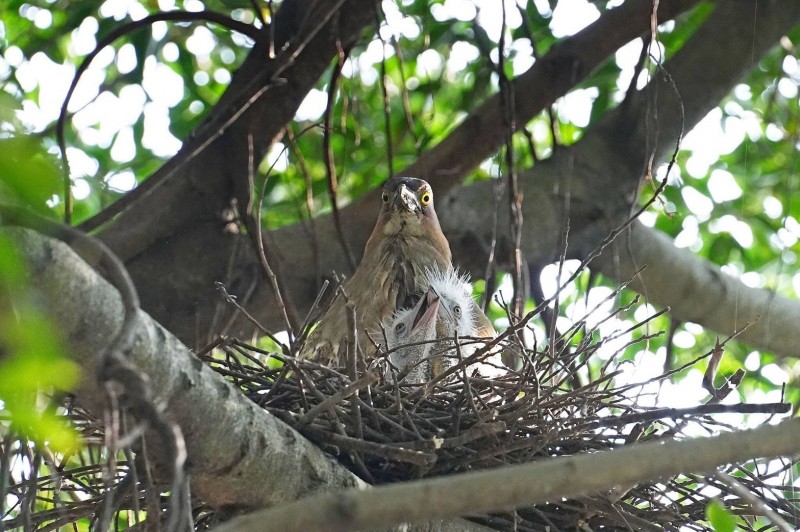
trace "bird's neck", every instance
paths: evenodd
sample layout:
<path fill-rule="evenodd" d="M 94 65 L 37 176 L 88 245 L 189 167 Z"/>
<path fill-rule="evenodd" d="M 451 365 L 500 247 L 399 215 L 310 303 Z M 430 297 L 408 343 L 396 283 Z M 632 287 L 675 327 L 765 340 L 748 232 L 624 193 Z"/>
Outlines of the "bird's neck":
<path fill-rule="evenodd" d="M 443 248 L 440 243 L 423 236 L 410 236 L 399 233 L 399 234 L 387 237 L 382 240 L 374 251 L 376 255 L 372 258 L 377 263 L 381 263 L 390 266 L 394 264 L 413 264 L 416 269 L 445 270 L 451 268 L 451 254 L 445 239 Z"/>
<path fill-rule="evenodd" d="M 398 309 L 408 306 L 412 298 L 428 286 L 422 286 L 426 270 L 438 270 L 451 268 L 449 246 L 443 249 L 428 238 L 400 234 L 384 238 L 367 247 L 363 258 L 348 285 L 360 287 L 352 291 L 354 298 L 364 300 L 355 302 L 357 308 L 381 307 L 386 315 L 382 315 L 377 319 L 385 319 Z M 378 300 L 384 300 L 383 305 L 374 305 Z"/>

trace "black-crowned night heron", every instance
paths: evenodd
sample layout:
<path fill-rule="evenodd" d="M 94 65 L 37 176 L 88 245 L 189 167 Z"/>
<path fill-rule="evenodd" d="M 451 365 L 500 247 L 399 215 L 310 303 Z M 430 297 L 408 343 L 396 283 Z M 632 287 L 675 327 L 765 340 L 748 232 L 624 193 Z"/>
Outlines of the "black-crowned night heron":
<path fill-rule="evenodd" d="M 391 317 L 397 309 L 413 305 L 417 297 L 427 289 L 424 279 L 426 271 L 446 270 L 451 268 L 451 254 L 447 240 L 441 230 L 435 209 L 432 189 L 426 181 L 409 177 L 396 177 L 386 182 L 382 188 L 380 212 L 375 226 L 365 248 L 363 258 L 352 276 L 343 286 L 344 292 L 353 304 L 356 314 L 356 323 L 359 333 L 359 344 L 367 356 L 374 355 L 373 343 L 381 340 L 380 324 Z M 319 325 L 309 336 L 300 356 L 334 366 L 343 364 L 348 335 L 346 299 L 338 293 L 330 308 L 322 317 Z"/>

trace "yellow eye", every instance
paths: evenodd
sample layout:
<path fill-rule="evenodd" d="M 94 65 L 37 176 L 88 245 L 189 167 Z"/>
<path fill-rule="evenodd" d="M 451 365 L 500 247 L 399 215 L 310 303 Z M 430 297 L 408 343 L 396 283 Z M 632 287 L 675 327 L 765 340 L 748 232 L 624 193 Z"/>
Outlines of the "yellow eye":
<path fill-rule="evenodd" d="M 384 203 L 388 203 L 390 198 L 388 194 L 384 192 L 382 196 L 382 199 Z"/>
<path fill-rule="evenodd" d="M 426 206 L 430 204 L 431 200 L 431 194 L 428 192 L 426 192 L 421 196 L 420 201 L 422 206 Z"/>

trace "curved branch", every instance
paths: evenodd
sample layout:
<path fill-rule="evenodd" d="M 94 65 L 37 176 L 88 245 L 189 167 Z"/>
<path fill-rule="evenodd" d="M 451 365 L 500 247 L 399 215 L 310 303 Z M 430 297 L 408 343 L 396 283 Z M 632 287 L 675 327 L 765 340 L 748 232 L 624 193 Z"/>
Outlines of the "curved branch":
<path fill-rule="evenodd" d="M 351 487 L 362 490 L 369 486 L 295 431 L 248 399 L 235 387 L 200 361 L 191 351 L 149 316 L 140 311 L 128 360 L 148 376 L 157 403 L 163 404 L 163 412 L 181 428 L 186 442 L 187 464 L 194 494 L 213 507 L 262 507 L 283 503 L 330 489 Z M 79 402 L 97 415 L 107 406 L 103 384 L 94 378 L 95 354 L 106 348 L 123 322 L 123 304 L 119 293 L 66 245 L 27 229 L 0 227 L 0 235 L 10 239 L 28 265 L 28 285 L 35 288 L 50 316 L 64 337 L 75 361 L 81 366 L 84 376 L 76 391 Z M 466 520 L 428 522 L 414 530 L 487 530 Z M 149 445 L 149 458 L 160 466 L 164 457 L 157 445 Z"/>
<path fill-rule="evenodd" d="M 606 492 L 617 486 L 627 486 L 680 474 L 712 472 L 718 466 L 760 458 L 800 455 L 800 419 L 790 419 L 777 425 L 705 438 L 681 441 L 672 440 L 630 445 L 609 451 L 548 459 L 532 463 L 431 479 L 392 484 L 367 491 L 352 490 L 321 495 L 235 519 L 217 528 L 217 532 L 276 530 L 287 531 L 322 530 L 338 531 L 373 529 L 392 524 L 489 512 Z"/>
<path fill-rule="evenodd" d="M 350 57 L 351 48 L 339 50 L 336 64 L 333 66 L 328 84 L 327 103 L 324 114 L 323 124 L 322 153 L 325 166 L 329 201 L 331 206 L 334 224 L 337 230 L 338 237 L 350 267 L 347 271 L 350 275 L 356 268 L 357 264 L 349 245 L 348 241 L 342 229 L 340 212 L 337 197 L 338 182 L 334 160 L 334 154 L 331 141 L 334 132 L 333 123 L 333 116 L 336 96 L 339 89 L 339 82 L 345 61 Z"/>
<path fill-rule="evenodd" d="M 514 96 L 512 121 L 521 127 L 587 77 L 622 46 L 649 31 L 653 5 L 651 0 L 637 0 L 606 11 L 599 19 L 576 34 L 557 43 L 527 71 L 513 79 L 510 85 L 510 92 Z M 411 165 L 403 170 L 403 174 L 424 177 L 430 181 L 440 196 L 456 185 L 471 171 L 503 145 L 509 127 L 502 90 L 486 100 L 476 109 L 440 143 L 424 153 Z M 658 3 L 658 18 L 660 23 L 670 20 L 700 3 L 695 0 L 672 0 Z"/>
<path fill-rule="evenodd" d="M 258 42 L 239 69 L 213 111 L 186 141 L 179 152 L 139 186 L 81 226 L 87 230 L 109 222 L 101 236 L 119 256 L 126 260 L 141 253 L 159 240 L 168 238 L 181 228 L 219 215 L 235 198 L 242 207 L 249 203 L 251 194 L 246 181 L 249 157 L 247 137 L 252 134 L 253 160 L 261 160 L 269 147 L 280 137 L 306 95 L 327 68 L 339 47 L 352 45 L 371 21 L 370 11 L 372 0 L 339 0 L 335 2 L 314 2 L 310 12 L 303 0 L 286 0 L 276 15 L 276 48 L 281 50 L 275 58 L 268 58 L 268 43 Z"/>

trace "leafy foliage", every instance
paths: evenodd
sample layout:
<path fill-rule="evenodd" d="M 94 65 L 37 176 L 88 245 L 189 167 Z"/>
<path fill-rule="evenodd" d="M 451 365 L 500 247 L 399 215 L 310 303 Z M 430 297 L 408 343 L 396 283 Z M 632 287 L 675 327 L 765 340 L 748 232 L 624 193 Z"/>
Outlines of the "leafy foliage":
<path fill-rule="evenodd" d="M 736 522 L 734 516 L 727 510 L 723 504 L 716 500 L 712 500 L 706 507 L 706 515 L 713 528 L 717 532 L 734 532 Z"/>
<path fill-rule="evenodd" d="M 20 433 L 40 444 L 47 442 L 57 451 L 67 451 L 76 447 L 78 443 L 76 434 L 57 413 L 44 394 L 69 391 L 76 384 L 79 374 L 78 366 L 66 356 L 57 330 L 36 303 L 35 295 L 27 284 L 25 273 L 26 266 L 18 255 L 11 241 L 0 236 L 0 375 L 6 376 L 0 380 L 0 415 L 5 419 L 0 426 L 0 432 L 6 433 L 10 430 Z M 25 205 L 42 213 L 48 213 L 47 203 L 59 193 L 62 185 L 52 156 L 44 151 L 38 139 L 27 135 L 14 134 L 0 139 L 0 192 L 6 200 Z M 9 96 L 5 94 L 0 103 L 0 114 L 7 124 L 13 124 L 9 112 Z"/>
<path fill-rule="evenodd" d="M 266 181 L 262 222 L 270 228 L 296 223 L 330 211 L 323 147 L 324 103 L 333 90 L 331 147 L 339 183 L 338 202 L 350 202 L 415 160 L 422 151 L 440 142 L 477 104 L 498 91 L 497 60 L 510 78 L 523 72 L 535 54 L 544 55 L 558 40 L 556 2 L 521 2 L 520 14 L 509 11 L 504 50 L 499 50 L 498 29 L 486 12 L 457 11 L 449 1 L 387 0 L 381 5 L 386 18 L 377 37 L 364 40 L 348 52 L 337 87 L 330 87 L 330 77 L 322 78 L 291 126 L 292 136 L 277 144 L 259 167 L 258 182 Z M 798 142 L 800 65 L 796 50 L 800 32 L 797 28 L 781 42 L 686 140 L 662 198 L 642 219 L 746 283 L 796 298 L 800 295 L 797 261 L 800 249 L 800 202 L 795 200 L 798 183 Z M 160 22 L 135 28 L 108 47 L 90 65 L 69 108 L 66 135 L 77 222 L 101 211 L 159 167 L 213 108 L 253 43 L 244 36 L 214 23 Z M 153 3 L 144 1 L 13 0 L 5 3 L 0 31 L 0 194 L 55 216 L 64 215 L 63 186 L 55 159 L 55 122 L 70 78 L 96 43 L 123 24 L 136 22 L 159 8 L 192 11 L 204 6 L 195 0 Z M 9 383 L 0 380 L 0 397 L 15 423 L 38 437 L 74 444 L 69 434 L 54 427 L 37 391 L 43 388 L 65 390 L 75 383 L 75 369 L 62 357 L 60 344 L 20 283 L 20 267 L 7 243 L 0 242 L 0 346 L 7 355 L 0 360 L 0 371 L 28 377 Z M 519 134 L 514 140 L 519 168 L 527 167 L 576 141 L 621 101 L 632 80 L 641 42 L 600 67 L 574 91 L 525 124 L 532 142 Z M 780 387 L 799 373 L 800 361 L 782 360 L 731 341 L 719 370 L 726 376 L 743 366 L 750 372 L 737 391 L 747 398 L 784 398 L 800 404 L 800 386 Z M 641 366 L 655 359 L 658 365 L 679 368 L 715 343 L 714 335 L 691 324 L 673 324 L 665 314 L 650 321 L 651 332 L 676 329 L 670 347 L 666 334 L 648 341 L 646 349 L 634 342 L 619 356 Z M 612 284 L 583 274 L 560 298 L 558 326 L 566 328 L 592 303 L 610 294 Z M 676 54 L 712 10 L 710 2 L 659 28 L 657 47 L 665 60 Z M 267 2 L 207 1 L 204 7 L 259 28 L 273 16 Z M 501 153 L 483 163 L 468 180 L 491 180 L 506 170 Z M 728 526 L 724 508 L 710 505 L 708 519 L 719 531 Z M 533 328 L 538 341 L 547 341 L 547 325 L 539 321 Z M 622 315 L 614 325 L 617 331 L 642 318 Z M 675 375 L 677 382 L 697 378 L 696 370 L 686 368 Z M 504 310 L 492 304 L 489 315 L 503 326 Z M 601 357 L 587 365 L 587 374 L 597 373 L 605 362 Z M 604 2 L 586 2 L 583 9 L 601 11 L 610 7 Z M 616 297 L 620 306 L 632 304 L 635 296 L 624 292 Z M 654 69 L 653 58 L 641 65 L 645 76 Z M 546 270 L 546 284 L 556 284 L 554 270 Z M 475 284 L 478 297 L 487 289 L 482 281 Z M 496 283 L 507 290 L 508 280 L 498 275 Z M 642 201 L 656 188 L 645 186 Z M 578 333 L 570 340 L 576 345 L 583 337 Z M 537 303 L 529 298 L 527 311 Z"/>

